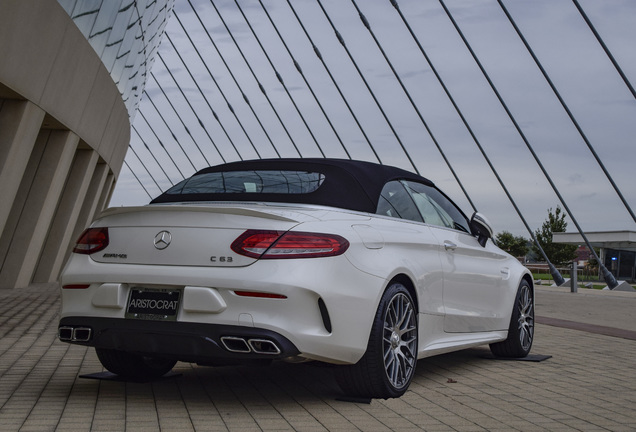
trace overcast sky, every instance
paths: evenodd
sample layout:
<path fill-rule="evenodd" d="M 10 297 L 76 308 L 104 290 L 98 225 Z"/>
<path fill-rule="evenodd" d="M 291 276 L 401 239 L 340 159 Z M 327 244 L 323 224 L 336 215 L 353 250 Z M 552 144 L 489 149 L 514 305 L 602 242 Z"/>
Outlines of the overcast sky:
<path fill-rule="evenodd" d="M 240 0 L 241 7 L 292 97 L 288 96 L 233 0 L 214 0 L 230 30 L 229 34 L 209 0 L 191 0 L 216 45 L 215 49 L 187 0 L 178 0 L 166 29 L 172 43 L 164 37 L 146 87 L 147 93 L 133 122 L 137 132 L 131 132 L 131 144 L 163 190 L 198 169 L 227 161 L 265 157 L 321 157 L 348 157 L 340 140 L 353 159 L 379 161 L 354 119 L 358 119 L 381 162 L 414 171 L 409 156 L 421 174 L 432 180 L 470 216 L 472 208 L 435 145 L 435 138 L 479 211 L 490 219 L 496 232 L 507 230 L 527 237 L 527 232 L 390 0 L 356 0 L 432 133 L 428 132 L 349 0 L 320 0 L 387 116 L 387 122 L 347 55 L 316 0 L 292 0 L 292 4 L 345 97 L 341 97 L 286 1 L 262 0 L 327 115 L 323 113 L 294 65 L 258 0 Z M 498 4 L 495 0 L 446 0 L 446 5 L 584 231 L 636 229 L 633 221 Z M 504 0 L 506 6 L 630 205 L 636 207 L 634 176 L 636 160 L 636 102 L 571 0 Z M 399 6 L 433 64 L 533 230 L 539 228 L 547 215 L 547 209 L 559 205 L 558 199 L 441 6 L 438 0 L 398 0 Z M 636 83 L 636 2 L 629 0 L 578 0 L 631 83 Z M 145 204 L 150 200 L 128 168 L 124 166 L 110 206 Z M 153 197 L 161 193 L 131 151 L 126 160 Z M 276 110 L 276 114 L 264 97 L 249 67 L 253 70 Z M 144 146 L 145 141 L 169 177 L 169 181 Z M 159 144 L 155 132 L 177 164 L 177 169 Z M 199 53 L 193 48 L 179 22 L 185 26 Z M 236 82 L 247 96 L 256 116 L 245 102 Z M 231 36 L 247 58 L 246 65 Z M 229 100 L 239 124 L 223 99 Z M 177 51 L 196 80 L 195 85 Z M 287 133 L 275 116 L 282 117 Z M 176 78 L 189 103 L 175 84 Z M 355 111 L 353 118 L 344 101 Z M 208 102 L 220 120 L 215 120 Z"/>

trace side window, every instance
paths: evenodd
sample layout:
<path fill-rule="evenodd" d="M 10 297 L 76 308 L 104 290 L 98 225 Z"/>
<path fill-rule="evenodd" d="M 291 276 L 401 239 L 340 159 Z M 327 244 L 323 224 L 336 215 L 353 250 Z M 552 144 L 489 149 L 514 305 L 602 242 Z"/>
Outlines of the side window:
<path fill-rule="evenodd" d="M 376 214 L 421 222 L 423 221 L 419 211 L 410 195 L 400 181 L 391 181 L 386 183 L 381 193 Z"/>
<path fill-rule="evenodd" d="M 418 183 L 404 181 L 405 186 L 423 217 L 425 223 L 454 229 L 470 233 L 468 221 L 461 211 L 445 196 L 439 191 L 433 187 Z"/>

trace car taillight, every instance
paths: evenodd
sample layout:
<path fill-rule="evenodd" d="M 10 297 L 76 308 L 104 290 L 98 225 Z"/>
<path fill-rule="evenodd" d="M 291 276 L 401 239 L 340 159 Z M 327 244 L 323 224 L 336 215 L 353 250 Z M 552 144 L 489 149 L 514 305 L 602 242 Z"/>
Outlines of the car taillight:
<path fill-rule="evenodd" d="M 109 243 L 108 228 L 104 227 L 98 228 L 89 228 L 84 231 L 77 242 L 73 250 L 74 253 L 83 254 L 93 254 L 106 248 Z"/>
<path fill-rule="evenodd" d="M 268 249 L 276 242 L 284 232 L 276 231 L 254 230 L 247 230 L 232 243 L 231 249 L 238 254 L 254 258 L 260 258 L 263 254 Z"/>
<path fill-rule="evenodd" d="M 231 249 L 238 254 L 254 258 L 269 259 L 308 258 L 336 256 L 342 254 L 348 249 L 349 242 L 340 235 L 290 231 L 286 232 L 262 230 L 247 230 L 232 243 Z"/>

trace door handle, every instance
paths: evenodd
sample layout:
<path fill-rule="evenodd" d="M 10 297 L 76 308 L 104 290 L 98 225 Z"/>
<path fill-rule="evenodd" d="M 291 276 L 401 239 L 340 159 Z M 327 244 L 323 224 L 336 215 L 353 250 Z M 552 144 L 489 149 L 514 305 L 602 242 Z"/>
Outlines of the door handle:
<path fill-rule="evenodd" d="M 454 243 L 447 240 L 445 241 L 444 242 L 444 247 L 446 251 L 453 250 L 455 250 L 457 247 L 458 246 Z"/>

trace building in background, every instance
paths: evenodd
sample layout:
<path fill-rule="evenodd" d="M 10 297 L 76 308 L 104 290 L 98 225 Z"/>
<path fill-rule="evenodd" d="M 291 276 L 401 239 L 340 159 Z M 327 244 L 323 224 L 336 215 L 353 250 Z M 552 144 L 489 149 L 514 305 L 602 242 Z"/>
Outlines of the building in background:
<path fill-rule="evenodd" d="M 629 230 L 617 231 L 589 232 L 586 235 L 592 246 L 600 250 L 599 257 L 608 270 L 614 275 L 616 279 L 623 280 L 632 283 L 636 282 L 636 232 Z M 580 245 L 584 242 L 582 236 L 577 232 L 564 232 L 560 233 L 553 233 L 553 243 Z M 598 278 L 603 278 L 600 274 Z"/>
<path fill-rule="evenodd" d="M 69 253 L 70 244 L 100 210 L 107 205 L 129 144 L 130 126 L 174 0 L 0 0 L 0 288 L 26 287 L 32 282 L 55 282 Z"/>

